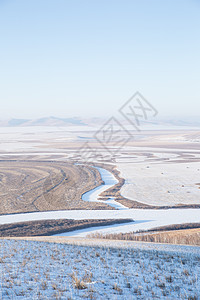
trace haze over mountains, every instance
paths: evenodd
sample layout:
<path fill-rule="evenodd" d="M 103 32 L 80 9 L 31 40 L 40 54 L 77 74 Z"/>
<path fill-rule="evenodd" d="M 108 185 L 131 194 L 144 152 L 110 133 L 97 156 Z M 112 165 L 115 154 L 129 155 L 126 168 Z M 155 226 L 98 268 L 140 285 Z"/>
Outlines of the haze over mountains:
<path fill-rule="evenodd" d="M 64 126 L 77 125 L 82 126 L 87 125 L 80 119 L 75 117 L 73 118 L 59 118 L 51 116 L 52 117 L 47 117 L 36 119 L 15 119 L 15 118 L 7 120 L 0 120 L 0 127 L 17 127 L 36 126 Z"/>
<path fill-rule="evenodd" d="M 6 120 L 0 120 L 0 127 L 19 127 L 40 126 L 95 126 L 102 126 L 109 118 L 98 117 L 88 118 L 75 117 L 67 118 L 62 118 L 52 116 L 46 117 L 35 119 L 26 119 L 14 118 Z M 199 118 L 195 117 L 179 118 L 174 118 L 166 117 L 164 118 L 156 118 L 147 120 L 141 122 L 142 125 L 165 126 L 198 127 L 200 127 L 200 122 Z M 125 123 L 123 119 L 117 119 L 123 124 Z"/>

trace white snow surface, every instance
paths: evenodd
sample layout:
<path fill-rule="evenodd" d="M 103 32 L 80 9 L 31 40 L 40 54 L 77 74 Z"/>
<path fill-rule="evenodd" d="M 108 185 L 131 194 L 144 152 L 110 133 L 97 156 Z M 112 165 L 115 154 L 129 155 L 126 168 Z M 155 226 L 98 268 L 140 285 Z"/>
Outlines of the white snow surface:
<path fill-rule="evenodd" d="M 0 240 L 1 261 L 0 266 L 0 293 L 1 299 L 90 299 L 185 299 L 199 299 L 200 293 L 200 261 L 199 247 L 186 247 L 174 246 L 170 252 L 170 246 L 166 244 L 164 251 L 159 249 L 159 246 L 150 245 L 148 251 L 145 243 L 131 243 L 103 241 L 99 246 L 92 241 L 93 245 L 79 245 L 71 243 L 66 244 L 52 242 L 52 243 L 36 241 L 10 240 Z"/>

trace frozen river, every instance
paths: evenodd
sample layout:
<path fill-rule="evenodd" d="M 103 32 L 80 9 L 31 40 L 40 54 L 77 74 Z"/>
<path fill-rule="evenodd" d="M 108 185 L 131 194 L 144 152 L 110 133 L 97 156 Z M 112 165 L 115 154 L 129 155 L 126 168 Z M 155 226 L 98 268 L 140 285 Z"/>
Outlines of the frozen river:
<path fill-rule="evenodd" d="M 129 218 L 134 220 L 135 222 L 119 225 L 106 226 L 104 227 L 91 228 L 60 234 L 63 236 L 84 236 L 97 230 L 102 233 L 119 232 L 128 232 L 138 230 L 144 230 L 151 229 L 155 227 L 173 224 L 194 223 L 200 222 L 200 209 L 167 209 L 163 210 L 139 209 L 128 209 L 119 204 L 112 198 L 105 202 L 113 206 L 118 209 L 115 210 L 74 210 L 41 212 L 5 215 L 0 215 L 0 224 L 5 224 L 21 222 L 54 219 L 73 219 L 77 220 L 88 219 L 120 219 Z M 105 184 L 86 193 L 82 197 L 84 201 L 97 201 L 99 195 L 105 190 L 117 183 L 115 177 L 108 171 L 99 167 L 98 169 Z"/>

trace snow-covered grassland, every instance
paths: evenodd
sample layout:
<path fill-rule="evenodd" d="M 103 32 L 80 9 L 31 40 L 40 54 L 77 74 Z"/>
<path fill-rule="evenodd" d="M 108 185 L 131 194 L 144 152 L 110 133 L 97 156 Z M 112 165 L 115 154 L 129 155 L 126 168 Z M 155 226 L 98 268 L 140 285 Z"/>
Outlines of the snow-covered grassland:
<path fill-rule="evenodd" d="M 0 266 L 1 275 L 0 280 L 0 288 L 1 290 L 0 299 L 118 299 L 198 299 L 200 296 L 200 252 L 198 247 L 190 247 L 170 246 L 166 246 L 165 251 L 161 244 L 160 251 L 158 245 L 151 246 L 142 248 L 141 243 L 124 243 L 105 241 L 99 245 L 91 245 L 63 244 L 52 242 L 13 240 L 0 240 L 0 247 L 1 251 Z"/>

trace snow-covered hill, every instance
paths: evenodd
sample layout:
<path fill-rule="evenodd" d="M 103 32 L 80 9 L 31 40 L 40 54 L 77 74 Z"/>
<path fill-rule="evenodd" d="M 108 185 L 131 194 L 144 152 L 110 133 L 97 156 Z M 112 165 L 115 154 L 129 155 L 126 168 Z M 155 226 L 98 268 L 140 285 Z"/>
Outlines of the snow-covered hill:
<path fill-rule="evenodd" d="M 66 244 L 37 241 L 9 240 L 0 240 L 0 247 L 1 251 L 0 262 L 1 275 L 0 279 L 1 299 L 197 299 L 200 295 L 200 255 L 198 247 L 188 247 L 172 246 L 171 251 L 169 245 L 159 249 L 159 246 L 152 245 L 143 249 L 140 243 L 130 243 L 105 241 L 100 245 L 96 244 L 90 245 L 85 244 L 79 245 L 71 243 Z"/>

